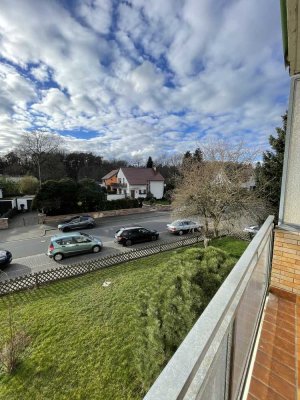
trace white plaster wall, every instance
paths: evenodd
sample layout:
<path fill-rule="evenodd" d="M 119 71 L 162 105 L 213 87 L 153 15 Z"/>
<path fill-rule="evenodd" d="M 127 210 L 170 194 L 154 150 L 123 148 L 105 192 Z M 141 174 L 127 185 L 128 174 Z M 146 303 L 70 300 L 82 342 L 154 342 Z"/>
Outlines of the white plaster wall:
<path fill-rule="evenodd" d="M 117 176 L 119 182 L 119 179 L 121 179 L 121 182 L 119 183 L 127 183 L 128 185 L 128 182 L 123 172 L 122 173 L 122 169 L 119 169 Z"/>
<path fill-rule="evenodd" d="M 162 181 L 150 181 L 150 191 L 156 199 L 161 199 L 163 196 L 164 186 L 164 182 Z"/>
<path fill-rule="evenodd" d="M 27 204 L 27 200 L 25 199 L 17 199 L 17 206 L 18 210 L 21 210 L 21 205 L 24 205 L 24 210 L 27 210 L 28 208 Z"/>
<path fill-rule="evenodd" d="M 128 187 L 127 193 L 131 198 L 131 190 L 133 190 L 135 191 L 135 195 L 134 198 L 142 197 L 146 197 L 148 195 L 146 194 L 140 194 L 139 191 L 144 191 L 148 188 L 147 187 L 146 185 L 131 185 L 129 186 Z"/>
<path fill-rule="evenodd" d="M 289 113 L 292 110 L 290 129 L 287 133 L 289 136 L 289 144 L 285 154 L 286 161 L 286 176 L 283 175 L 283 183 L 285 179 L 285 188 L 283 210 L 283 223 L 287 224 L 300 225 L 300 209 L 299 205 L 300 197 L 300 111 L 300 77 L 294 80 L 294 86 L 293 93 L 294 95 L 292 104 L 290 106 Z"/>
<path fill-rule="evenodd" d="M 121 199 L 125 198 L 125 194 L 109 194 L 108 193 L 107 198 L 108 201 Z"/>

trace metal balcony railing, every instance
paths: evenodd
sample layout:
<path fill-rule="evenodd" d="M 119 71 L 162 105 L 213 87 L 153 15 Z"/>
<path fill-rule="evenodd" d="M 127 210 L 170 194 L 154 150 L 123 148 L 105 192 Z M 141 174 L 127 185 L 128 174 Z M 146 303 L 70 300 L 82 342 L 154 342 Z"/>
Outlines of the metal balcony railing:
<path fill-rule="evenodd" d="M 205 310 L 144 398 L 144 400 L 222 400 L 234 400 L 242 398 L 248 371 L 269 284 L 273 238 L 273 217 L 270 215 Z"/>

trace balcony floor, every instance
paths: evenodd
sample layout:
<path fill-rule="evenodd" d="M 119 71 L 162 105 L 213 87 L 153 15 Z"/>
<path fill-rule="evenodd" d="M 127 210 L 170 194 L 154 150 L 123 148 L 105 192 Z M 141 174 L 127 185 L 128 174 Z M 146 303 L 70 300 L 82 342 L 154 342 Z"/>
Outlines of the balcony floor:
<path fill-rule="evenodd" d="M 280 297 L 278 293 L 279 292 L 275 291 L 269 294 L 269 298 L 266 306 L 260 338 L 257 351 L 247 400 L 300 400 L 299 390 L 298 386 L 300 381 L 299 376 L 300 366 L 299 362 L 300 348 L 300 303 L 297 297 L 292 295 L 287 298 Z"/>

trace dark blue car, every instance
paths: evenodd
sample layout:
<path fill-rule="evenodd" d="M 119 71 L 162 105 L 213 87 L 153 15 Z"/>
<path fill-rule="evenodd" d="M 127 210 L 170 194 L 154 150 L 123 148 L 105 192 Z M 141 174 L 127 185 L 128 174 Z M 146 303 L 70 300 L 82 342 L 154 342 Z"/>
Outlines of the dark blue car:
<path fill-rule="evenodd" d="M 8 265 L 12 260 L 12 255 L 9 251 L 5 250 L 0 250 L 0 269 L 3 266 Z"/>

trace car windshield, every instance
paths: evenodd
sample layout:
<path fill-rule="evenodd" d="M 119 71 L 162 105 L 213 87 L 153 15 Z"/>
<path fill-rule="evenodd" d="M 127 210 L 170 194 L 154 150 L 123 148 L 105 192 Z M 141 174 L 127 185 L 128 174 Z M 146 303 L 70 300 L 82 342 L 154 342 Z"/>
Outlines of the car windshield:
<path fill-rule="evenodd" d="M 80 232 L 81 235 L 91 239 L 92 239 L 94 238 L 90 235 L 83 232 Z"/>
<path fill-rule="evenodd" d="M 181 220 L 177 220 L 173 222 L 172 221 L 171 225 L 179 225 L 183 222 Z"/>

